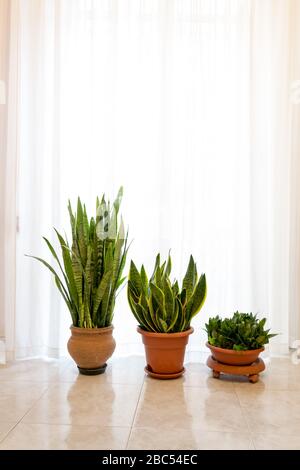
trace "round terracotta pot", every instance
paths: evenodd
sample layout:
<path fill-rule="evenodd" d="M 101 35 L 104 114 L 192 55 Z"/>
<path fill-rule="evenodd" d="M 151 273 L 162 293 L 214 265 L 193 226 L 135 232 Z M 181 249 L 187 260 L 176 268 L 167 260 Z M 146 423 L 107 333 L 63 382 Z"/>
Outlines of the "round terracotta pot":
<path fill-rule="evenodd" d="M 113 330 L 113 326 L 102 328 L 82 328 L 71 326 L 70 328 L 71 332 L 71 336 L 68 341 L 67 346 L 70 355 L 76 363 L 80 372 L 86 375 L 95 375 L 103 373 L 106 367 L 106 362 L 114 352 L 116 344 L 112 334 Z"/>
<path fill-rule="evenodd" d="M 186 346 L 188 342 L 189 336 L 194 330 L 192 327 L 186 331 L 175 333 L 158 333 L 145 331 L 138 326 L 137 331 L 141 334 L 145 349 L 147 365 L 146 370 L 151 376 L 158 378 L 162 378 L 167 375 L 171 378 L 178 377 L 184 373 L 184 368 L 183 366 Z"/>
<path fill-rule="evenodd" d="M 216 347 L 211 345 L 207 341 L 206 346 L 211 350 L 213 358 L 217 360 L 218 362 L 229 365 L 249 365 L 255 362 L 260 354 L 264 349 L 263 347 L 258 349 L 243 351 L 238 351 Z"/>

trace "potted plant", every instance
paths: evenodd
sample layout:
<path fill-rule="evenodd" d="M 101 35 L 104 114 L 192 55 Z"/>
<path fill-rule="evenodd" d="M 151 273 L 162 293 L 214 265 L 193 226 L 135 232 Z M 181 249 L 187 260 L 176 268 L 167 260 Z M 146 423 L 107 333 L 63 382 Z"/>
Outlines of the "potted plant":
<path fill-rule="evenodd" d="M 71 336 L 68 342 L 68 350 L 82 374 L 91 375 L 103 373 L 106 367 L 106 362 L 115 350 L 115 341 L 112 334 L 113 328 L 112 324 L 116 294 L 123 281 L 122 274 L 128 249 L 127 244 L 128 235 L 124 233 L 124 226 L 122 218 L 120 224 L 118 214 L 123 192 L 121 187 L 116 199 L 111 207 L 104 194 L 101 200 L 96 199 L 96 213 L 95 218 L 88 218 L 85 206 L 78 197 L 77 212 L 73 211 L 69 200 L 68 208 L 72 235 L 72 244 L 55 229 L 60 246 L 62 262 L 48 239 L 44 239 L 52 255 L 58 266 L 56 270 L 46 261 L 38 257 L 33 257 L 45 265 L 54 276 L 55 283 L 67 306 L 72 318 Z"/>
<path fill-rule="evenodd" d="M 256 382 L 258 378 L 258 373 L 264 369 L 264 363 L 259 357 L 260 353 L 264 351 L 264 345 L 269 343 L 269 339 L 277 335 L 270 334 L 270 330 L 265 328 L 266 318 L 260 319 L 251 313 L 241 313 L 237 311 L 233 314 L 232 318 L 226 318 L 222 319 L 218 316 L 209 319 L 205 327 L 208 337 L 207 347 L 211 350 L 212 355 L 208 360 L 208 365 L 213 369 L 215 377 L 219 377 L 220 372 L 249 376 L 250 382 Z"/>
<path fill-rule="evenodd" d="M 137 329 L 142 336 L 145 348 L 147 365 L 145 369 L 147 374 L 160 379 L 169 379 L 181 376 L 184 372 L 183 366 L 185 351 L 189 336 L 193 331 L 191 320 L 200 310 L 204 303 L 206 296 L 206 278 L 204 273 L 198 278 L 196 265 L 191 255 L 187 270 L 180 289 L 177 280 L 170 281 L 171 265 L 170 253 L 167 262 L 160 264 L 160 257 L 158 253 L 153 273 L 149 281 L 143 264 L 139 273 L 133 261 L 131 261 L 128 284 L 128 299 L 131 310 L 139 325 Z"/>

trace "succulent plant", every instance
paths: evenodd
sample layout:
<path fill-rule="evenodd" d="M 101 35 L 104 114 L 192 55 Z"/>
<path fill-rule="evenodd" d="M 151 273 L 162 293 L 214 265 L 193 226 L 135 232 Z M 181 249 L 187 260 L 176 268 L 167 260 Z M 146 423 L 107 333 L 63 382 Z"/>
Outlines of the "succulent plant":
<path fill-rule="evenodd" d="M 266 318 L 258 319 L 257 316 L 250 313 L 241 313 L 237 311 L 233 314 L 232 318 L 228 318 L 222 319 L 218 316 L 209 319 L 209 321 L 205 326 L 205 330 L 208 335 L 208 341 L 212 346 L 221 347 L 219 348 L 238 350 L 236 351 L 258 349 L 269 343 L 269 339 L 277 335 L 275 334 L 269 334 L 270 330 L 265 328 Z"/>
<path fill-rule="evenodd" d="M 62 262 L 48 239 L 43 237 L 54 259 L 57 263 L 61 274 L 46 261 L 38 257 L 31 256 L 46 266 L 54 276 L 56 285 L 66 304 L 71 314 L 73 326 L 93 328 L 110 326 L 113 318 L 115 300 L 117 291 L 125 279 L 122 275 L 128 249 L 127 244 L 128 234 L 125 235 L 123 220 L 118 224 L 118 214 L 123 192 L 121 187 L 111 208 L 110 202 L 105 200 L 105 194 L 100 201 L 97 197 L 96 204 L 96 217 L 88 218 L 85 205 L 83 206 L 79 197 L 77 203 L 77 212 L 73 212 L 70 201 L 68 205 L 72 235 L 72 245 L 54 228 L 60 245 Z"/>
<path fill-rule="evenodd" d="M 170 254 L 167 261 L 160 265 L 160 256 L 158 253 L 153 273 L 149 281 L 143 264 L 139 273 L 133 261 L 131 261 L 128 284 L 128 299 L 130 307 L 140 327 L 146 331 L 168 333 L 180 332 L 189 329 L 192 318 L 199 312 L 204 303 L 206 296 L 206 278 L 204 273 L 198 278 L 196 265 L 192 256 L 190 258 L 187 270 L 182 283 L 182 288 L 180 289 L 177 279 L 171 282 L 170 277 L 172 264 Z"/>

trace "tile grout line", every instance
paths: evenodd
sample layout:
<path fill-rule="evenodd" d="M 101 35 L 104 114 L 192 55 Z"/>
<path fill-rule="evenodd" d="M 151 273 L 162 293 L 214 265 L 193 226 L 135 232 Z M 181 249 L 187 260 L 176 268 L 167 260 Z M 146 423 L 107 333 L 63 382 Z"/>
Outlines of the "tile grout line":
<path fill-rule="evenodd" d="M 254 442 L 253 437 L 254 434 L 250 431 L 251 441 L 253 446 L 253 450 L 258 450 L 256 447 Z"/>
<path fill-rule="evenodd" d="M 4 442 L 8 437 L 13 430 L 20 424 L 23 419 L 33 408 L 40 400 L 48 390 L 49 388 L 49 383 L 47 383 L 47 387 L 44 391 L 40 396 L 32 405 L 17 422 L 8 432 L 3 439 L 0 440 L 0 444 L 4 443 Z"/>
<path fill-rule="evenodd" d="M 137 401 L 137 402 L 133 416 L 132 422 L 131 424 L 129 433 L 125 448 L 125 450 L 127 450 L 132 433 L 133 429 L 133 425 L 135 421 L 135 418 L 137 413 L 138 405 L 139 407 L 140 400 L 144 386 L 145 382 L 145 375 L 144 377 L 141 386 Z"/>
<path fill-rule="evenodd" d="M 254 449 L 255 450 L 256 450 L 254 442 L 252 436 L 252 431 L 251 431 L 249 423 L 247 417 L 244 412 L 243 406 L 242 405 L 238 394 L 236 388 L 234 388 L 234 391 L 236 396 L 238 400 L 239 405 L 242 413 L 242 415 L 246 423 L 248 429 L 248 433 L 250 437 L 250 441 Z"/>

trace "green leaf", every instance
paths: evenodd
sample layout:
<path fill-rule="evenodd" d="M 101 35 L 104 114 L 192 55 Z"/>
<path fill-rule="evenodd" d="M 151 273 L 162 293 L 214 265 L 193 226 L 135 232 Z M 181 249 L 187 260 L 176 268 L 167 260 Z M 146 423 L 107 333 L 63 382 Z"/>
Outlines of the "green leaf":
<path fill-rule="evenodd" d="M 190 303 L 190 308 L 188 305 L 187 309 L 188 315 L 190 319 L 192 318 L 199 312 L 203 305 L 205 301 L 207 292 L 206 283 L 206 278 L 205 274 L 202 274 L 194 291 L 189 303 Z"/>
<path fill-rule="evenodd" d="M 78 244 L 79 249 L 79 253 L 82 261 L 84 267 L 86 263 L 87 251 L 86 236 L 85 232 L 86 228 L 85 229 L 84 215 L 82 205 L 79 197 L 77 202 L 76 227 L 76 236 Z"/>
<path fill-rule="evenodd" d="M 56 253 L 56 252 L 49 240 L 45 237 L 43 237 L 43 238 L 47 245 L 52 255 L 57 262 L 64 277 L 66 284 L 68 281 L 62 266 L 57 254 Z"/>
<path fill-rule="evenodd" d="M 159 318 L 159 321 L 161 325 L 163 332 L 165 332 L 165 334 L 168 330 L 168 326 L 167 324 L 163 319 Z"/>
<path fill-rule="evenodd" d="M 95 323 L 96 321 L 98 309 L 101 301 L 102 301 L 103 297 L 109 286 L 111 278 L 111 271 L 107 271 L 103 276 L 101 280 L 94 296 L 93 303 L 93 322 Z"/>
<path fill-rule="evenodd" d="M 268 343 L 268 330 L 263 329 L 266 321 L 258 320 L 256 315 L 244 313 L 235 312 L 231 318 L 220 319 L 219 316 L 211 317 L 205 327 L 210 343 L 218 347 L 236 350 L 250 350 L 259 348 Z M 212 337 L 215 342 L 210 342 Z"/>
<path fill-rule="evenodd" d="M 156 271 L 159 269 L 160 265 L 160 254 L 157 254 L 155 262 L 154 270 L 152 275 L 150 279 L 150 281 L 153 281 L 155 277 Z"/>
<path fill-rule="evenodd" d="M 164 279 L 164 288 L 165 304 L 165 308 L 168 320 L 169 319 L 173 317 L 175 305 L 175 299 L 170 283 L 168 279 Z"/>
<path fill-rule="evenodd" d="M 101 317 L 99 320 L 99 327 L 108 326 L 107 322 L 107 318 L 109 315 L 109 306 L 111 290 L 111 283 L 109 283 L 108 286 L 109 287 L 105 290 L 101 304 Z"/>
<path fill-rule="evenodd" d="M 71 204 L 69 199 L 68 204 L 68 210 L 70 219 L 70 223 L 72 232 L 72 239 L 75 240 L 76 238 L 76 220 L 72 210 Z"/>
<path fill-rule="evenodd" d="M 126 276 L 118 280 L 116 288 L 117 291 L 122 284 L 123 284 L 126 279 Z"/>
<path fill-rule="evenodd" d="M 140 276 L 142 289 L 145 295 L 149 294 L 148 293 L 148 280 L 146 272 L 144 267 L 142 264 Z"/>
<path fill-rule="evenodd" d="M 173 284 L 172 286 L 172 290 L 175 296 L 177 296 L 177 295 L 179 292 L 179 287 L 177 279 Z"/>
<path fill-rule="evenodd" d="M 193 258 L 191 254 L 186 274 L 185 274 L 182 287 L 183 289 L 185 288 L 186 289 L 187 297 L 188 301 L 191 296 L 193 292 L 194 288 L 195 272 L 195 263 Z"/>
<path fill-rule="evenodd" d="M 75 252 L 72 252 L 72 267 L 74 278 L 74 282 L 75 282 L 78 299 L 78 310 L 80 318 L 80 325 L 82 325 L 84 320 L 84 316 L 83 295 L 83 269 L 79 256 L 76 255 Z"/>
<path fill-rule="evenodd" d="M 146 329 L 146 330 L 155 332 L 156 330 L 156 329 L 152 322 L 151 318 L 148 314 L 146 309 L 145 309 L 140 303 L 135 305 L 137 313 L 139 317 L 142 321 L 142 323 Z"/>
<path fill-rule="evenodd" d="M 48 238 L 44 239 L 63 276 L 64 284 L 50 264 L 37 257 L 32 257 L 43 263 L 54 275 L 56 285 L 71 313 L 73 324 L 82 327 L 99 327 L 111 324 L 114 308 L 117 289 L 121 286 L 125 279 L 122 274 L 125 265 L 128 248 L 127 243 L 128 232 L 124 238 L 124 224 L 122 220 L 118 231 L 118 216 L 123 190 L 121 187 L 113 206 L 114 217 L 112 221 L 110 206 L 110 202 L 105 200 L 104 194 L 100 203 L 99 198 L 96 199 L 96 215 L 89 220 L 85 206 L 78 197 L 77 203 L 77 212 L 73 213 L 70 201 L 68 201 L 68 209 L 72 234 L 72 245 L 56 230 L 62 254 L 63 264 Z M 117 236 L 112 239 L 107 239 L 111 223 L 115 226 Z"/>
<path fill-rule="evenodd" d="M 157 331 L 160 331 L 160 326 L 157 321 L 156 315 L 153 306 L 153 300 L 152 302 L 153 296 L 151 292 L 150 293 L 149 298 L 147 298 L 148 308 L 149 313 L 152 321 L 152 323 L 155 327 L 156 332 Z"/>
<path fill-rule="evenodd" d="M 180 303 L 178 299 L 176 297 L 175 302 L 174 313 L 172 319 L 168 328 L 167 332 L 172 332 L 176 324 L 178 319 L 179 311 L 180 311 L 182 315 L 182 311 Z"/>
<path fill-rule="evenodd" d="M 104 272 L 109 271 L 113 271 L 113 245 L 110 241 L 108 244 L 107 250 L 105 250 L 104 261 Z M 107 244 L 106 245 L 107 247 Z"/>
<path fill-rule="evenodd" d="M 186 302 L 187 298 L 187 295 L 186 290 L 187 289 L 183 288 L 180 295 L 180 298 L 182 306 L 185 307 Z"/>
<path fill-rule="evenodd" d="M 127 294 L 129 305 L 133 314 L 141 328 L 145 329 L 147 332 L 148 328 L 147 324 L 144 320 L 142 315 L 140 318 L 137 308 L 138 303 L 135 302 L 133 298 L 132 293 L 129 286 L 129 282 L 128 284 L 128 287 Z"/>
<path fill-rule="evenodd" d="M 142 289 L 142 283 L 140 274 L 135 265 L 133 261 L 132 260 L 130 264 L 129 279 L 132 283 L 134 287 L 136 292 L 137 292 L 138 296 L 140 296 Z"/>
<path fill-rule="evenodd" d="M 78 302 L 78 296 L 76 286 L 73 269 L 71 256 L 69 248 L 66 245 L 66 243 L 64 239 L 56 229 L 54 229 L 57 235 L 61 247 L 64 265 L 66 276 L 68 280 L 68 287 L 70 295 L 73 301 L 77 308 L 78 308 L 79 303 Z"/>
<path fill-rule="evenodd" d="M 150 289 L 154 298 L 157 303 L 159 307 L 160 313 L 161 318 L 166 319 L 167 316 L 165 306 L 165 296 L 162 290 L 157 286 L 154 283 L 150 282 Z"/>
<path fill-rule="evenodd" d="M 119 210 L 120 206 L 123 196 L 123 189 L 122 185 L 119 189 L 117 196 L 113 204 L 116 214 L 118 215 Z"/>
<path fill-rule="evenodd" d="M 170 253 L 171 252 L 169 252 L 167 264 L 166 264 L 164 276 L 167 277 L 169 277 L 171 272 L 172 266 L 171 258 Z"/>

